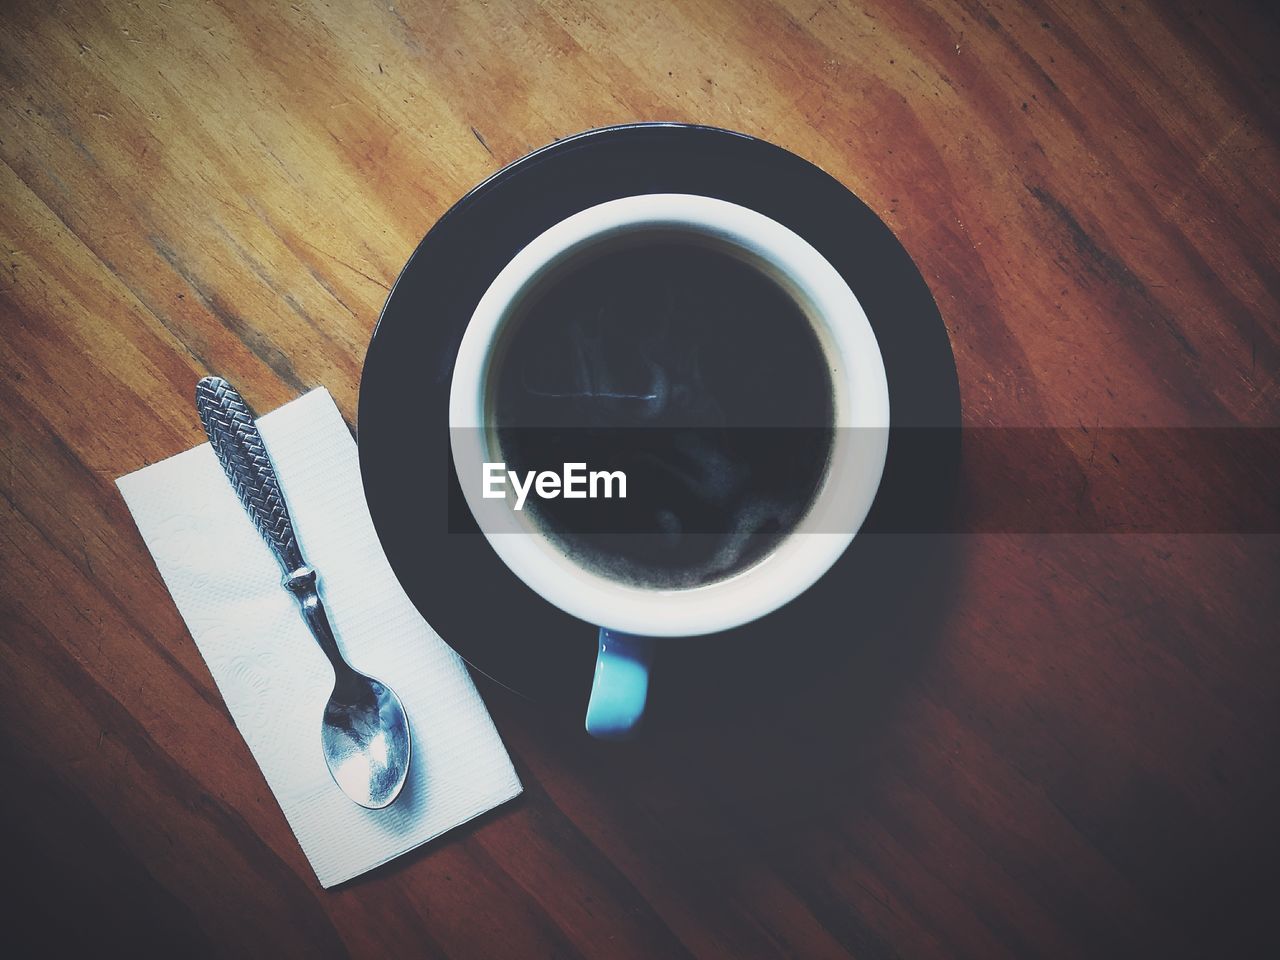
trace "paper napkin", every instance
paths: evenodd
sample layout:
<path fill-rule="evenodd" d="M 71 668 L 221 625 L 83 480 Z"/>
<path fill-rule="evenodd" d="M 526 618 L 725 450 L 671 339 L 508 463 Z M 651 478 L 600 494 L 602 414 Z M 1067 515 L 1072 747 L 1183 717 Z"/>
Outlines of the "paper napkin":
<path fill-rule="evenodd" d="M 353 668 L 387 682 L 402 699 L 412 730 L 412 761 L 403 794 L 387 809 L 370 812 L 343 796 L 327 771 L 320 750 L 320 719 L 333 682 L 332 669 L 305 626 L 291 595 L 281 586 L 280 568 L 246 515 L 208 443 L 119 479 L 118 484 L 161 574 L 234 719 L 323 887 L 353 878 L 520 794 L 521 785 L 486 709 L 460 659 L 419 615 L 400 587 L 378 543 L 364 498 L 355 444 L 329 393 L 320 388 L 259 419 L 260 432 L 274 462 L 305 559 L 320 572 L 321 593 L 340 644 Z"/>

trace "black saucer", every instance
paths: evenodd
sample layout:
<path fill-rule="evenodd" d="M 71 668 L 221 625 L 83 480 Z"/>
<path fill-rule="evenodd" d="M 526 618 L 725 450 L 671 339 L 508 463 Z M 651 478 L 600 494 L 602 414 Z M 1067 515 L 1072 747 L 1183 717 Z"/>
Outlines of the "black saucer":
<path fill-rule="evenodd" d="M 428 621 L 472 666 L 520 694 L 580 711 L 586 705 L 596 653 L 596 630 L 545 602 L 505 568 L 468 516 L 448 515 L 448 503 L 462 503 L 451 461 L 447 422 L 449 388 L 456 351 L 477 300 L 509 259 L 542 231 L 579 210 L 611 199 L 643 193 L 691 193 L 721 198 L 759 211 L 798 232 L 837 268 L 863 305 L 878 338 L 888 376 L 892 423 L 888 464 L 866 531 L 934 530 L 951 499 L 958 449 L 959 391 L 949 339 L 929 290 L 904 249 L 872 211 L 833 178 L 806 161 L 768 142 L 714 128 L 669 124 L 644 124 L 599 129 L 561 140 L 511 164 L 468 193 L 427 233 L 390 293 L 368 350 L 361 387 L 358 417 L 360 461 L 369 508 L 387 557 L 409 596 Z M 896 537 L 858 536 L 843 558 L 808 593 L 756 623 L 718 635 L 662 642 L 653 693 L 661 700 L 665 677 L 683 676 L 667 690 L 688 690 L 691 703 L 704 697 L 703 680 L 714 675 L 726 684 L 777 683 L 783 659 L 802 673 L 818 669 L 829 659 L 828 646 L 864 620 L 867 603 L 885 603 L 885 578 L 910 577 L 913 561 Z"/>

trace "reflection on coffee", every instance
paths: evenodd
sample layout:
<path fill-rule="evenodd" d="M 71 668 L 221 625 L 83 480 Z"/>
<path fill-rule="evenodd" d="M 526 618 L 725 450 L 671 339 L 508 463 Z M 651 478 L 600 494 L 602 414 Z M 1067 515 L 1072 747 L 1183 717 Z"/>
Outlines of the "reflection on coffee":
<path fill-rule="evenodd" d="M 626 499 L 530 499 L 523 515 L 576 561 L 611 577 L 656 588 L 687 588 L 729 577 L 761 559 L 800 522 L 821 486 L 831 448 L 833 417 L 831 376 L 816 334 L 802 308 L 777 284 L 755 267 L 721 249 L 671 235 L 649 235 L 579 257 L 538 283 L 514 312 L 497 344 L 487 398 L 503 459 L 510 471 L 561 470 L 564 463 L 586 462 L 594 469 L 623 470 L 629 487 Z"/>

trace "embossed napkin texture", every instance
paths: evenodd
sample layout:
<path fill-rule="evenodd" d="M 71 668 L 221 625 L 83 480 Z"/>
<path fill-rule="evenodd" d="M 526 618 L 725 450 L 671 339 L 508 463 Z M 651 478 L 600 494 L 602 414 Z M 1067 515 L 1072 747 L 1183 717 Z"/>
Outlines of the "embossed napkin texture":
<path fill-rule="evenodd" d="M 260 432 L 274 462 L 304 556 L 320 573 L 321 593 L 344 654 L 356 669 L 381 679 L 398 693 L 409 717 L 413 744 L 412 766 L 402 795 L 385 811 L 369 811 L 354 804 L 335 786 L 321 756 L 319 727 L 334 675 L 281 582 L 279 566 L 242 508 L 208 443 L 118 479 L 118 486 L 170 592 L 233 717 L 323 887 L 329 887 L 359 875 L 518 795 L 522 789 L 507 753 L 463 663 L 416 611 L 399 585 L 379 545 L 364 498 L 354 441 L 328 392 L 319 388 L 259 419 Z"/>

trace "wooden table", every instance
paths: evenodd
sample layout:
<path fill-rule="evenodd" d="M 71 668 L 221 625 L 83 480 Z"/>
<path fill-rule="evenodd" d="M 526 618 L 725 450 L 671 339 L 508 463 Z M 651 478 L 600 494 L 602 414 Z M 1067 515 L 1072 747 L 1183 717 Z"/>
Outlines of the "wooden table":
<path fill-rule="evenodd" d="M 485 681 L 480 685 L 527 787 L 523 799 L 336 892 L 321 891 L 231 720 L 112 483 L 115 477 L 202 441 L 191 388 L 208 371 L 228 376 L 263 412 L 323 384 L 353 424 L 363 354 L 389 285 L 423 233 L 468 187 L 533 148 L 583 128 L 640 119 L 694 120 L 764 136 L 816 162 L 847 184 L 894 229 L 931 285 L 954 342 L 967 426 L 1277 426 L 1280 410 L 1277 23 L 1261 4 L 1006 2 L 519 3 L 174 2 L 14 4 L 0 33 L 0 370 L 0 747 L 3 751 L 4 872 L 23 889 L 5 902 L 6 925 L 60 947 L 146 946 L 172 954 L 518 956 L 1073 956 L 1214 953 L 1276 939 L 1280 704 L 1280 536 L 1259 534 L 977 535 L 950 538 L 947 574 L 871 636 L 851 637 L 851 653 L 798 694 L 622 748 L 599 745 Z M 1090 456 L 1084 442 L 1062 447 L 1068 462 Z"/>

